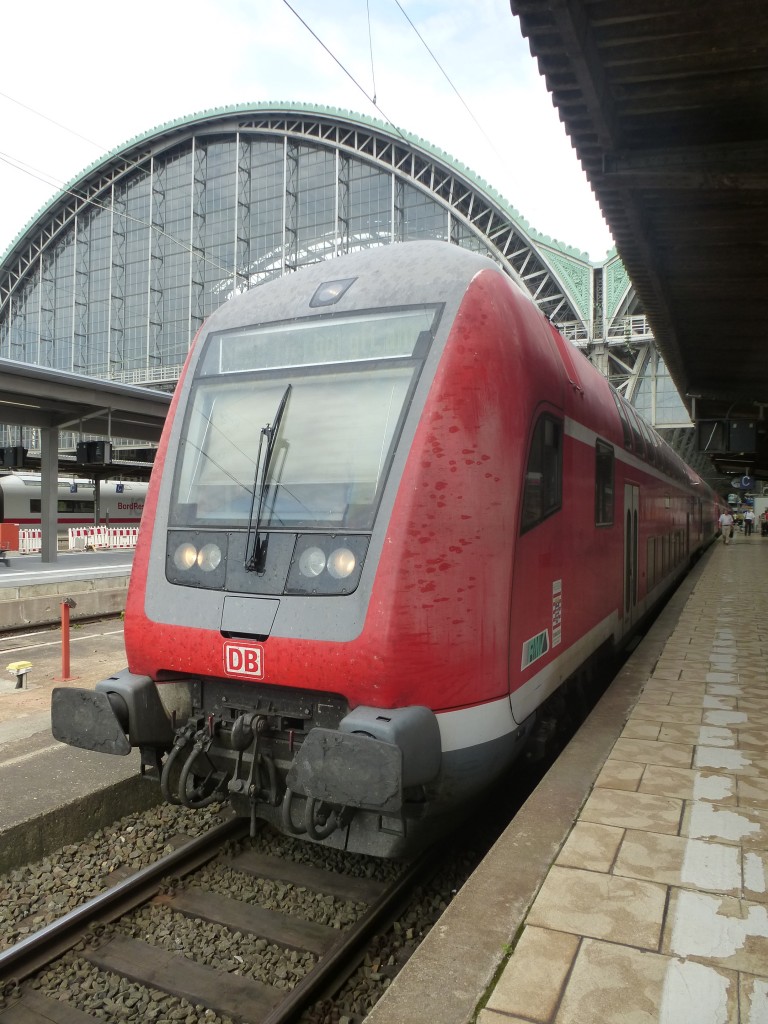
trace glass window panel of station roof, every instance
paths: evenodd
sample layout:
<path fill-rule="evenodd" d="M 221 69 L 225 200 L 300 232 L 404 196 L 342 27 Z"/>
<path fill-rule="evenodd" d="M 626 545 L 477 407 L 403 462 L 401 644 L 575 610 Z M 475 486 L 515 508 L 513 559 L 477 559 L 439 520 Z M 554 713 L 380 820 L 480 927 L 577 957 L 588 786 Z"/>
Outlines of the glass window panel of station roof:
<path fill-rule="evenodd" d="M 235 211 L 234 192 L 228 195 L 219 193 L 206 209 L 204 215 L 204 225 L 203 234 L 205 242 L 214 242 L 228 232 L 232 234 L 235 224 Z"/>
<path fill-rule="evenodd" d="M 61 339 L 69 341 L 70 336 L 72 332 L 72 302 L 61 301 L 59 304 L 57 300 L 55 310 L 53 316 L 53 334 L 54 338 Z"/>
<path fill-rule="evenodd" d="M 127 327 L 124 332 L 122 370 L 144 369 L 146 363 L 146 323 L 136 327 Z"/>
<path fill-rule="evenodd" d="M 166 320 L 176 320 L 186 318 L 188 303 L 188 292 L 186 286 L 182 284 L 169 285 L 164 289 L 162 298 L 165 317 Z"/>
<path fill-rule="evenodd" d="M 206 245 L 205 254 L 201 268 L 204 280 L 209 283 L 221 280 L 232 274 L 232 270 L 234 263 L 234 244 L 231 233 L 219 229 Z"/>
<path fill-rule="evenodd" d="M 467 250 L 485 255 L 488 255 L 488 246 L 462 221 L 452 217 L 451 220 L 451 240 L 462 248 Z"/>
<path fill-rule="evenodd" d="M 102 375 L 107 372 L 109 363 L 109 333 L 105 331 L 99 332 L 95 331 L 89 334 L 87 347 L 82 372 L 88 374 Z"/>
<path fill-rule="evenodd" d="M 219 223 L 212 232 L 205 251 L 205 258 L 204 263 L 206 279 L 210 281 L 222 278 L 231 272 L 234 259 L 234 242 L 231 230 L 226 230 L 227 225 L 223 225 Z"/>
<path fill-rule="evenodd" d="M 182 288 L 186 291 L 188 285 L 189 275 L 189 260 L 186 254 L 181 258 L 165 258 L 163 265 L 163 290 L 166 294 L 171 291 L 177 289 Z"/>
<path fill-rule="evenodd" d="M 336 167 L 334 155 L 330 152 L 304 148 L 300 150 L 298 168 L 297 211 L 299 244 L 307 247 L 334 228 L 336 189 Z"/>
<path fill-rule="evenodd" d="M 157 278 L 158 274 L 163 288 L 170 287 L 176 284 L 188 282 L 189 276 L 190 256 L 188 247 L 182 245 L 178 239 L 165 237 L 153 247 L 153 272 Z"/>
<path fill-rule="evenodd" d="M 99 209 L 97 208 L 92 211 L 88 227 L 91 241 L 93 243 L 100 241 L 109 241 L 111 234 L 111 211 L 108 209 Z M 106 194 L 103 199 L 99 201 L 100 205 L 107 207 L 109 206 L 109 198 Z"/>
<path fill-rule="evenodd" d="M 282 236 L 281 231 L 275 231 L 251 239 L 250 254 L 250 263 L 247 271 L 250 284 L 257 284 L 272 279 L 280 274 L 282 255 Z"/>
<path fill-rule="evenodd" d="M 166 226 L 174 225 L 174 235 L 189 235 L 189 219 L 191 195 L 188 181 L 183 188 L 166 190 L 164 202 L 164 218 Z"/>
<path fill-rule="evenodd" d="M 91 301 L 87 312 L 88 326 L 89 332 L 107 328 L 109 321 L 109 301 L 102 301 Z"/>
<path fill-rule="evenodd" d="M 72 243 L 74 238 L 74 232 L 70 229 L 61 241 L 57 243 L 51 257 L 50 266 L 50 271 L 56 280 L 60 281 L 67 278 L 71 274 L 74 263 L 74 252 Z"/>
<path fill-rule="evenodd" d="M 159 160 L 162 164 L 167 188 L 175 186 L 182 186 L 188 188 L 192 161 L 191 146 L 190 142 L 185 142 L 180 149 L 163 155 Z"/>
<path fill-rule="evenodd" d="M 49 352 L 49 361 L 44 364 L 56 369 L 67 370 L 71 370 L 72 363 L 71 324 L 67 324 L 69 329 L 65 336 L 63 331 L 58 335 L 53 346 Z"/>
<path fill-rule="evenodd" d="M 661 357 L 650 353 L 643 369 L 643 373 L 633 397 L 632 404 L 645 419 L 659 427 L 675 424 L 684 424 L 689 422 L 689 417 L 676 388 Z"/>
<path fill-rule="evenodd" d="M 251 212 L 250 254 L 252 259 L 258 260 L 269 253 L 282 243 L 283 217 L 283 201 L 281 195 L 271 199 L 263 199 Z"/>
<path fill-rule="evenodd" d="M 164 331 L 164 345 L 165 361 L 170 365 L 179 365 L 183 363 L 186 357 L 190 341 L 189 334 L 189 326 L 186 317 L 177 316 L 164 321 L 163 327 Z"/>
<path fill-rule="evenodd" d="M 656 384 L 656 420 L 659 425 L 670 424 L 684 424 L 689 422 L 690 417 L 684 406 L 676 387 L 669 374 L 666 365 L 659 357 Z"/>
<path fill-rule="evenodd" d="M 298 183 L 300 191 L 310 191 L 314 189 L 328 189 L 333 192 L 336 182 L 336 163 L 335 154 L 330 151 L 303 146 L 298 149 Z"/>
<path fill-rule="evenodd" d="M 259 140 L 251 140 L 250 145 L 250 173 L 251 196 L 252 201 L 281 194 L 283 186 L 283 173 L 284 153 L 282 143 Z"/>
<path fill-rule="evenodd" d="M 300 211 L 297 226 L 298 246 L 300 250 L 306 250 L 307 254 L 314 252 L 319 253 L 324 252 L 329 244 L 332 248 L 335 234 L 335 223 L 333 206 L 329 209 L 323 200 L 319 198 L 316 202 L 311 202 L 304 205 Z M 304 263 L 308 260 L 303 256 L 300 262 Z"/>
<path fill-rule="evenodd" d="M 198 138 L 196 144 L 198 149 L 204 150 L 206 166 L 206 174 L 209 181 L 221 176 L 230 176 L 235 165 L 236 155 L 235 149 L 236 143 L 234 137 L 229 139 L 213 141 Z"/>
<path fill-rule="evenodd" d="M 447 211 L 428 196 L 411 186 L 406 184 L 403 188 L 402 199 L 402 241 L 421 239 L 446 239 L 448 234 L 448 218 Z"/>
<path fill-rule="evenodd" d="M 132 216 L 146 215 L 149 211 L 151 200 L 151 189 L 152 183 L 147 164 L 147 168 L 141 168 L 116 186 L 115 193 L 116 208 L 119 213 L 121 207 Z"/>
<path fill-rule="evenodd" d="M 37 362 L 38 356 L 38 345 L 34 335 L 34 323 L 22 313 L 13 318 L 12 323 L 3 344 L 0 354 L 6 358 L 16 359 L 26 362 Z"/>
<path fill-rule="evenodd" d="M 88 265 L 89 275 L 93 277 L 110 273 L 112 264 L 109 240 L 100 240 L 90 247 L 88 258 Z"/>
<path fill-rule="evenodd" d="M 150 227 L 151 209 L 148 201 L 128 202 L 126 210 L 116 214 L 116 230 L 122 230 L 125 235 L 127 245 L 136 244 L 144 244 Z"/>
<path fill-rule="evenodd" d="M 382 172 L 356 161 L 350 166 L 348 201 L 348 213 L 350 233 L 353 238 L 371 234 L 388 238 L 391 232 L 392 178 L 390 174 Z"/>
<path fill-rule="evenodd" d="M 112 277 L 111 266 L 99 259 L 99 263 L 95 266 L 91 263 L 88 276 L 88 297 L 89 305 L 109 298 L 111 291 L 111 281 Z"/>
<path fill-rule="evenodd" d="M 236 194 L 236 185 L 233 173 L 229 176 L 207 181 L 205 189 L 205 197 L 204 212 L 207 218 L 218 215 L 222 216 L 226 213 L 232 213 Z"/>
<path fill-rule="evenodd" d="M 226 297 L 226 292 L 214 288 L 208 287 L 203 296 L 203 313 L 204 317 L 210 316 L 222 303 Z M 221 278 L 217 277 L 213 283 L 217 284 Z"/>
<path fill-rule="evenodd" d="M 122 256 L 122 262 L 127 264 L 136 262 L 145 261 L 147 257 L 150 234 L 150 226 L 146 224 L 130 230 L 126 232 Z"/>
<path fill-rule="evenodd" d="M 652 408 L 653 394 L 652 396 L 653 387 L 651 377 L 644 377 L 639 383 L 632 400 L 632 405 L 641 416 L 650 423 L 653 421 Z"/>

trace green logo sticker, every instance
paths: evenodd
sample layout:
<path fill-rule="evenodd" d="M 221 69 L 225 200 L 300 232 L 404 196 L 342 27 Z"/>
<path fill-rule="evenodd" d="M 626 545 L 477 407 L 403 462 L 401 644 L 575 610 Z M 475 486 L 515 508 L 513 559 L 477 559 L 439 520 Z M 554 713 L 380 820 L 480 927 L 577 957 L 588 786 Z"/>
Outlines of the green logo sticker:
<path fill-rule="evenodd" d="M 548 652 L 550 648 L 548 630 L 545 630 L 534 637 L 524 642 L 522 649 L 522 657 L 521 670 L 525 669 Z"/>

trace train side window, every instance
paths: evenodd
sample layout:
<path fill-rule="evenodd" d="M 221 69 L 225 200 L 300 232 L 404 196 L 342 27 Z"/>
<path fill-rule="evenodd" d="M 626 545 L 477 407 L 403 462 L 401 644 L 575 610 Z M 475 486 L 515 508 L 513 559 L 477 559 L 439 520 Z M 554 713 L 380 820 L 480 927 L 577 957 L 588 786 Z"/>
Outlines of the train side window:
<path fill-rule="evenodd" d="M 651 435 L 650 429 L 639 414 L 636 414 L 637 421 L 644 439 L 646 450 L 646 456 L 649 462 L 654 466 L 656 461 L 655 454 L 655 447 L 653 439 Z"/>
<path fill-rule="evenodd" d="M 642 433 L 636 413 L 630 404 L 625 402 L 625 411 L 630 423 L 634 444 L 635 453 L 641 458 L 645 460 L 648 458 L 645 441 Z"/>
<path fill-rule="evenodd" d="M 63 499 L 59 499 L 57 503 L 57 511 L 61 514 L 75 514 L 82 513 L 92 515 L 94 514 L 94 502 L 85 500 Z M 30 499 L 30 513 L 41 514 L 41 499 Z"/>
<path fill-rule="evenodd" d="M 562 422 L 549 415 L 542 415 L 538 421 L 534 430 L 526 468 L 522 513 L 521 532 L 527 531 L 558 510 L 562 503 Z"/>
<path fill-rule="evenodd" d="M 615 403 L 622 427 L 625 449 L 632 450 L 632 436 L 628 419 L 620 397 L 615 390 L 611 387 L 611 393 Z"/>
<path fill-rule="evenodd" d="M 614 451 L 613 446 L 597 439 L 595 453 L 596 458 L 595 481 L 595 526 L 608 526 L 613 524 L 614 520 Z"/>

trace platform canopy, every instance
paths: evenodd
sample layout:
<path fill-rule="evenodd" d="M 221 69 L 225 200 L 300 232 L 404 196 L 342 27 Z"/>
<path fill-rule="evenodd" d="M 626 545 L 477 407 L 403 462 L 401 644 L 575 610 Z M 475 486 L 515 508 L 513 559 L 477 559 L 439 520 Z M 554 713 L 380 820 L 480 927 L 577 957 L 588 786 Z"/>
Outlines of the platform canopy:
<path fill-rule="evenodd" d="M 89 435 L 101 435 L 108 439 L 117 437 L 150 443 L 157 443 L 173 396 L 152 389 L 103 381 L 80 375 L 0 358 L 0 422 L 40 429 L 42 486 L 41 517 L 43 562 L 55 561 L 57 554 L 57 503 L 59 470 L 59 432 L 63 430 Z"/>
<path fill-rule="evenodd" d="M 617 249 L 647 313 L 657 345 L 694 420 L 755 420 L 759 450 L 732 464 L 768 479 L 768 355 L 763 324 L 768 256 L 768 5 L 750 0 L 680 2 L 671 0 L 510 0 L 516 16 L 614 236 Z M 720 466 L 727 472 L 727 455 Z"/>
<path fill-rule="evenodd" d="M 172 395 L 148 388 L 104 381 L 81 375 L 0 358 L 0 422 L 40 428 L 126 438 L 155 443 L 159 440 Z"/>

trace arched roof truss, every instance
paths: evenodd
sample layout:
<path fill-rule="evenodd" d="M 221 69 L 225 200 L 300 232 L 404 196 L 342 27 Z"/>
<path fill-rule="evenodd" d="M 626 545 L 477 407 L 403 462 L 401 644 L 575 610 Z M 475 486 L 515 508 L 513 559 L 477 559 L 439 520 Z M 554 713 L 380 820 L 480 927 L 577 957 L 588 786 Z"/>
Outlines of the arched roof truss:
<path fill-rule="evenodd" d="M 488 254 L 528 291 L 545 314 L 558 325 L 586 324 L 589 317 L 566 275 L 560 273 L 548 239 L 543 244 L 504 200 L 469 171 L 423 141 L 373 120 L 325 108 L 266 106 L 233 107 L 199 114 L 159 127 L 108 155 L 54 197 L 10 247 L 0 266 L 0 353 L 14 358 L 12 327 L 14 302 L 35 282 L 39 358 L 26 360 L 78 370 L 77 346 L 87 348 L 88 322 L 87 298 L 73 284 L 72 359 L 61 359 L 46 350 L 46 310 L 53 301 L 53 254 L 60 246 L 74 249 L 72 279 L 88 274 L 89 223 L 99 215 L 110 218 L 112 281 L 109 291 L 111 364 L 119 364 L 127 308 L 120 254 L 133 217 L 125 206 L 130 186 L 148 178 L 147 218 L 151 236 L 146 277 L 149 317 L 143 367 L 129 380 L 158 380 L 164 375 L 148 371 L 166 362 L 162 349 L 162 311 L 165 220 L 163 169 L 171 155 L 189 152 L 192 157 L 190 188 L 192 216 L 189 237 L 179 242 L 188 254 L 190 278 L 205 277 L 203 263 L 211 264 L 211 248 L 205 241 L 205 195 L 208 184 L 204 149 L 217 141 L 235 143 L 237 150 L 259 140 L 276 140 L 283 150 L 284 216 L 274 244 L 254 255 L 249 240 L 251 211 L 241 198 L 251 186 L 252 168 L 238 156 L 234 202 L 236 223 L 232 262 L 221 266 L 218 282 L 206 282 L 212 298 L 190 300 L 188 343 L 201 320 L 211 311 L 210 303 L 267 278 L 352 249 L 418 237 L 438 237 Z M 292 178 L 298 178 L 308 149 L 325 152 L 334 162 L 333 217 L 311 238 L 295 229 L 298 188 L 292 191 Z M 362 164 L 390 177 L 392 217 L 385 229 L 372 224 L 349 231 L 348 201 L 350 169 Z M 397 200 L 403 189 L 414 189 L 434 209 L 422 234 L 410 233 Z M 442 208 L 444 219 L 434 216 Z"/>

